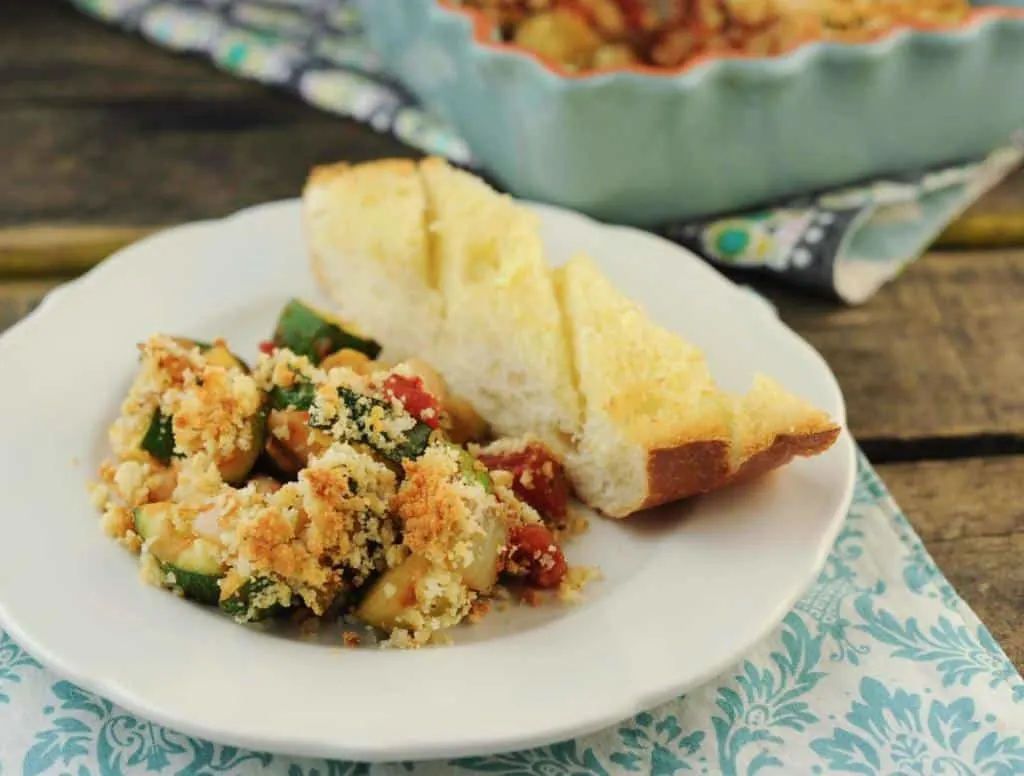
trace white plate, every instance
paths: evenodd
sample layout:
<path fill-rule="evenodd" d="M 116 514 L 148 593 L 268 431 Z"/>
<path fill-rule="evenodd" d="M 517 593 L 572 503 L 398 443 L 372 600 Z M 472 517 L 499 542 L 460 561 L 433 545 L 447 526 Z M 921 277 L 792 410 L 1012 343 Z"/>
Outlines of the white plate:
<path fill-rule="evenodd" d="M 193 735 L 262 750 L 366 760 L 424 759 L 488 753 L 553 742 L 607 726 L 701 683 L 725 669 L 778 623 L 824 562 L 851 499 L 855 455 L 846 431 L 830 452 L 750 484 L 621 523 L 593 519 L 591 532 L 567 548 L 571 562 L 601 565 L 606 579 L 589 587 L 582 607 L 519 608 L 491 615 L 483 624 L 457 629 L 455 647 L 406 652 L 342 649 L 339 644 L 297 642 L 237 626 L 225 617 L 138 582 L 135 558 L 101 534 L 85 489 L 106 449 L 105 430 L 115 416 L 136 364 L 135 343 L 158 330 L 205 338 L 224 334 L 244 356 L 253 356 L 284 301 L 292 295 L 320 298 L 308 269 L 297 201 L 261 205 L 224 220 L 177 227 L 135 244 L 47 298 L 38 310 L 0 339 L 0 619 L 11 635 L 59 674 L 150 719 Z M 587 249 L 609 275 L 661 322 L 704 348 L 722 385 L 745 390 L 756 370 L 766 371 L 843 421 L 844 407 L 836 381 L 822 359 L 760 303 L 686 252 L 661 239 L 633 230 L 607 227 L 564 211 L 538 206 L 552 259 L 560 263 L 574 250 Z"/>

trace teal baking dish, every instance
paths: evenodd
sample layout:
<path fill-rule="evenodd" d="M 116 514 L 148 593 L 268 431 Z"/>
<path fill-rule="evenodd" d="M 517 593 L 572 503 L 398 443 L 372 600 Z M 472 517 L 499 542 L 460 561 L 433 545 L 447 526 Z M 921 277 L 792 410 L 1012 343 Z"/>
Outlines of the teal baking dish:
<path fill-rule="evenodd" d="M 902 30 L 871 44 L 812 43 L 779 57 L 704 60 L 679 72 L 621 71 L 574 75 L 562 74 L 525 51 L 500 42 L 481 16 L 431 0 L 357 0 L 367 35 L 388 68 L 403 85 L 459 131 L 484 169 L 514 195 L 573 208 L 602 220 L 644 226 L 747 208 L 789 195 L 840 186 L 884 173 L 895 173 L 980 157 L 1024 125 L 1024 8 L 1004 3 L 978 10 L 964 26 L 943 32 Z"/>

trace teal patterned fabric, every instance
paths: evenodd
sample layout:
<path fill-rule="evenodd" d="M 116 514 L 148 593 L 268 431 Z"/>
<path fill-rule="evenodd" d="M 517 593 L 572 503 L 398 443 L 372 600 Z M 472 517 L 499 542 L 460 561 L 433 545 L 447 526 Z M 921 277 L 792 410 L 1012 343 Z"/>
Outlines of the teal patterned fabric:
<path fill-rule="evenodd" d="M 860 458 L 854 499 L 844 526 L 817 581 L 769 637 L 738 664 L 702 688 L 599 733 L 576 740 L 525 751 L 444 762 L 381 764 L 301 759 L 247 751 L 194 739 L 138 718 L 107 701 L 52 675 L 0 630 L 0 773 L 4 776 L 162 774 L 166 776 L 234 775 L 327 776 L 494 774 L 501 776 L 609 776 L 613 774 L 722 774 L 726 776 L 849 774 L 864 776 L 1018 776 L 1024 773 L 1024 681 L 979 620 L 950 587 L 865 459 Z"/>
<path fill-rule="evenodd" d="M 1013 170 L 1024 158 L 1024 134 L 986 156 L 949 167 L 865 182 L 839 191 L 813 193 L 746 212 L 682 223 L 667 224 L 658 231 L 721 267 L 774 274 L 791 283 L 824 292 L 852 304 L 864 302 L 916 258 L 955 217 Z M 363 122 L 425 152 L 442 155 L 461 165 L 477 167 L 470 149 L 454 129 L 435 118 L 387 76 L 365 38 L 352 0 L 71 0 L 85 12 L 136 33 L 164 48 L 206 57 L 217 66 L 237 76 L 283 87 L 319 108 Z M 403 0 L 374 0 L 400 4 Z"/>

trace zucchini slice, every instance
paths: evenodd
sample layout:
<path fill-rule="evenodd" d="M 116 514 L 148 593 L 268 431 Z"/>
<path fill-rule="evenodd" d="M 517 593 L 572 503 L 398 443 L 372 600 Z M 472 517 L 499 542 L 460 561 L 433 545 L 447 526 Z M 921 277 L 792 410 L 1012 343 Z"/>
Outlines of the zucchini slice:
<path fill-rule="evenodd" d="M 158 407 L 154 410 L 150 424 L 140 443 L 140 447 L 160 463 L 169 464 L 172 458 L 180 456 L 175 451 L 175 443 L 173 431 L 173 416 L 167 415 Z M 255 444 L 255 454 L 250 461 L 246 461 L 248 451 L 238 451 L 239 455 L 233 455 L 223 464 L 218 464 L 223 478 L 231 484 L 236 484 L 244 479 L 253 466 L 263 444 L 265 421 L 265 414 L 261 417 L 259 413 L 253 419 L 253 429 Z M 184 347 L 197 347 L 210 363 L 229 369 L 237 368 L 249 374 L 249 368 L 245 362 L 225 347 L 204 342 L 175 336 L 174 341 Z"/>
<path fill-rule="evenodd" d="M 367 444 L 383 457 L 398 464 L 404 459 L 414 459 L 420 457 L 426 450 L 433 430 L 427 424 L 417 420 L 412 428 L 400 435 L 391 435 L 385 432 L 373 433 L 370 420 L 375 409 L 379 407 L 385 418 L 392 418 L 394 411 L 391 404 L 380 399 L 364 395 L 345 387 L 339 387 L 338 392 L 348 410 L 358 434 L 356 439 L 350 440 Z M 319 427 L 312 418 L 310 423 L 315 427 Z"/>
<path fill-rule="evenodd" d="M 175 337 L 174 341 L 186 348 L 196 347 L 206 359 L 208 363 L 227 368 L 238 368 L 246 373 L 250 373 L 250 369 L 246 362 L 220 343 L 215 345 L 204 341 L 180 337 Z"/>
<path fill-rule="evenodd" d="M 426 450 L 432 433 L 430 426 L 418 420 L 410 430 L 393 439 L 387 433 L 371 434 L 370 421 L 375 408 L 379 408 L 385 418 L 393 417 L 394 410 L 391 404 L 381 399 L 365 395 L 346 387 L 338 387 L 338 393 L 349 412 L 357 432 L 354 437 L 343 441 L 365 443 L 392 462 L 399 463 L 402 459 L 417 458 Z M 269 391 L 269 402 L 272 412 L 306 411 L 313 407 L 316 389 L 312 382 L 300 381 L 288 388 L 274 387 Z M 332 423 L 318 423 L 315 417 L 311 416 L 309 422 L 311 428 L 322 431 L 330 431 Z M 278 463 L 280 457 L 268 448 L 268 455 Z M 276 446 L 271 433 L 267 446 Z M 376 437 L 377 445 L 370 437 Z M 384 444 L 380 443 L 383 436 Z"/>
<path fill-rule="evenodd" d="M 293 386 L 286 388 L 275 386 L 268 392 L 271 410 L 308 410 L 313 404 L 316 393 L 315 385 L 307 381 L 297 381 Z"/>
<path fill-rule="evenodd" d="M 282 310 L 274 330 L 273 341 L 275 346 L 289 349 L 298 355 L 305 355 L 314 364 L 318 364 L 326 357 L 344 348 L 359 351 L 374 360 L 382 349 L 377 342 L 360 336 L 345 327 L 344 323 L 335 316 L 296 299 L 291 299 Z"/>
<path fill-rule="evenodd" d="M 293 596 L 291 589 L 284 583 L 267 576 L 255 576 L 247 579 L 234 591 L 220 601 L 221 609 L 239 623 L 259 622 L 280 614 L 291 605 Z"/>
<path fill-rule="evenodd" d="M 409 557 L 399 565 L 383 573 L 367 592 L 354 613 L 361 620 L 367 624 L 385 631 L 390 631 L 403 624 L 403 616 L 417 606 L 417 583 L 430 571 L 431 563 L 421 556 L 414 555 Z"/>
<path fill-rule="evenodd" d="M 301 469 L 305 468 L 311 456 L 321 453 L 329 447 L 332 440 L 328 435 L 310 425 L 308 415 L 305 411 L 293 409 L 283 410 L 271 409 L 268 422 L 269 429 L 265 439 L 265 453 L 277 472 L 285 479 L 294 479 Z M 287 428 L 288 436 L 282 439 L 274 430 L 279 430 Z"/>
<path fill-rule="evenodd" d="M 264 406 L 251 419 L 252 442 L 248 450 L 236 449 L 229 455 L 217 461 L 217 466 L 225 483 L 232 485 L 242 484 L 252 470 L 264 447 L 267 436 L 267 410 Z M 150 425 L 140 444 L 141 448 L 165 465 L 180 454 L 176 452 L 173 431 L 173 417 L 165 414 L 157 407 Z"/>
<path fill-rule="evenodd" d="M 488 511 L 480 515 L 484 533 L 473 535 L 471 542 L 473 561 L 461 571 L 462 579 L 469 588 L 482 593 L 489 592 L 497 582 L 500 563 L 500 555 L 508 540 L 508 530 L 500 514 Z M 493 483 L 487 470 L 467 451 L 460 448 L 460 467 L 462 477 L 468 482 L 477 484 L 489 493 L 493 492 Z"/>
<path fill-rule="evenodd" d="M 481 516 L 485 533 L 473 536 L 471 544 L 473 559 L 461 572 L 462 581 L 471 589 L 481 593 L 488 593 L 498 581 L 501 553 L 508 541 L 508 530 L 500 515 L 489 512 Z"/>
<path fill-rule="evenodd" d="M 267 429 L 268 409 L 264 404 L 250 420 L 252 439 L 249 447 L 244 450 L 237 448 L 226 457 L 218 459 L 217 464 L 218 469 L 224 482 L 230 485 L 238 485 L 244 482 L 254 467 L 265 445 L 268 434 Z"/>
<path fill-rule="evenodd" d="M 205 604 L 217 604 L 220 598 L 219 583 L 224 574 L 219 551 L 216 545 L 193 534 L 190 527 L 192 521 L 178 511 L 177 505 L 169 502 L 158 502 L 137 507 L 133 511 L 134 531 L 148 544 L 148 550 L 164 572 L 164 584 L 172 588 L 179 588 L 186 598 Z"/>
<path fill-rule="evenodd" d="M 479 484 L 486 492 L 491 493 L 493 490 L 493 484 L 488 471 L 483 465 L 478 463 L 476 458 L 471 455 L 467 450 L 459 447 L 459 460 L 461 473 L 463 477 L 467 482 Z"/>
<path fill-rule="evenodd" d="M 168 464 L 175 455 L 175 444 L 173 432 L 173 420 L 171 416 L 164 414 L 158 407 L 154 410 L 150 424 L 140 443 L 141 448 L 162 464 Z"/>

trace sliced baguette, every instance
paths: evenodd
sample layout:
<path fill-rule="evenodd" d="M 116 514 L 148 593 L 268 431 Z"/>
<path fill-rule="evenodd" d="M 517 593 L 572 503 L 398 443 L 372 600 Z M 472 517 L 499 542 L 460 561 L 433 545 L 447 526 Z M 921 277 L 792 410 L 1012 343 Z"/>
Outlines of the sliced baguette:
<path fill-rule="evenodd" d="M 786 464 L 796 457 L 810 457 L 826 451 L 837 439 L 840 428 L 826 413 L 787 391 L 773 379 L 761 374 L 755 376 L 753 387 L 744 397 L 736 399 L 734 415 L 734 444 L 730 481 L 748 480 Z"/>
<path fill-rule="evenodd" d="M 382 343 L 391 358 L 422 356 L 436 366 L 454 392 L 468 399 L 498 433 L 505 435 L 533 434 L 547 441 L 563 458 L 578 495 L 591 507 L 618 518 L 762 474 L 800 456 L 816 455 L 831 447 L 840 429 L 827 415 L 760 375 L 748 395 L 735 398 L 717 390 L 701 351 L 653 323 L 641 308 L 621 294 L 587 257 L 577 257 L 554 273 L 547 267 L 536 217 L 475 177 L 432 158 L 419 164 L 392 159 L 355 166 L 337 165 L 314 170 L 304 192 L 306 225 L 314 272 L 342 315 Z"/>
<path fill-rule="evenodd" d="M 414 161 L 389 159 L 351 166 L 344 163 L 314 168 L 305 185 L 303 196 L 305 228 L 314 273 L 340 315 L 383 344 L 388 359 L 397 360 L 426 353 L 435 343 L 442 315 L 442 301 L 437 287 L 426 223 L 427 207 L 424 189 Z"/>
<path fill-rule="evenodd" d="M 564 455 L 579 427 L 579 407 L 572 379 L 570 359 L 560 314 L 535 215 L 495 191 L 477 177 L 449 166 L 442 159 L 430 158 L 420 164 L 432 218 L 431 229 L 445 314 L 437 341 L 429 358 L 440 370 L 454 392 L 468 399 L 497 432 L 507 436 L 533 433 Z"/>
<path fill-rule="evenodd" d="M 795 455 L 812 455 L 826 450 L 834 441 L 840 429 L 824 414 L 761 376 L 750 393 L 739 400 L 716 389 L 700 351 L 651 321 L 637 305 L 623 296 L 586 256 L 577 256 L 556 272 L 556 287 L 569 334 L 583 413 L 582 435 L 575 452 L 568 457 L 567 468 L 578 493 L 587 504 L 611 517 L 623 517 L 650 507 L 716 489 L 736 479 L 752 477 L 789 462 Z"/>

